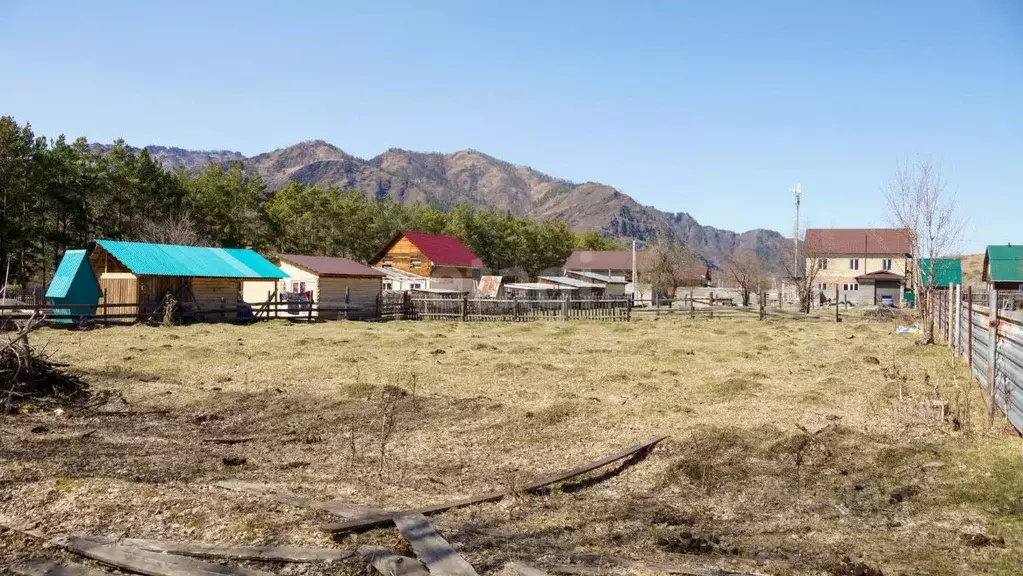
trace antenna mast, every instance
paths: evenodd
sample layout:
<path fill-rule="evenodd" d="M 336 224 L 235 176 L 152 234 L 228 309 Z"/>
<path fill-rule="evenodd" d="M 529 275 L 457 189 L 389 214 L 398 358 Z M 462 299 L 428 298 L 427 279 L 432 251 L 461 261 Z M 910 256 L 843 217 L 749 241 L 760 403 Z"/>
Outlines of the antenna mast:
<path fill-rule="evenodd" d="M 801 196 L 801 184 L 799 182 L 791 189 L 794 194 L 795 210 L 794 235 L 794 263 L 793 274 L 795 275 L 799 268 L 799 246 L 798 242 L 799 230 L 799 212 Z"/>

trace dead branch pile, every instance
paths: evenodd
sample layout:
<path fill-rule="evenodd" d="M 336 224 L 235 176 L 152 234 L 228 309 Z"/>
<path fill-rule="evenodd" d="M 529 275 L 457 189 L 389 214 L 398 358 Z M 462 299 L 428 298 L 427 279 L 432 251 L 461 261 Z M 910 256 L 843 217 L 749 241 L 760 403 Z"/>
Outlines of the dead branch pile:
<path fill-rule="evenodd" d="M 887 307 L 878 307 L 878 308 L 865 311 L 862 316 L 867 320 L 879 322 L 893 322 L 897 321 L 901 322 L 910 323 L 915 320 L 915 316 L 910 311 Z"/>
<path fill-rule="evenodd" d="M 0 340 L 0 411 L 7 413 L 17 412 L 22 406 L 30 403 L 79 400 L 87 398 L 89 394 L 87 383 L 77 376 L 63 371 L 64 365 L 50 361 L 47 355 L 36 350 L 29 344 L 29 333 L 40 324 L 42 319 L 34 316 L 16 330 L 6 333 Z"/>

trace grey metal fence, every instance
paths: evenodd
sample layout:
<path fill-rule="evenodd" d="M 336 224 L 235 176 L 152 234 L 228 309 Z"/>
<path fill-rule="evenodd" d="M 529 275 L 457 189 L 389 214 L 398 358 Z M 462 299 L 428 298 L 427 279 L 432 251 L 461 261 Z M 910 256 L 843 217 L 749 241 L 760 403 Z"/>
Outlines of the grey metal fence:
<path fill-rule="evenodd" d="M 1014 309 L 1019 293 L 963 291 L 959 286 L 946 291 L 936 291 L 934 306 L 937 327 L 950 347 L 967 361 L 982 387 L 989 391 L 989 401 L 1004 413 L 1011 424 L 1023 434 L 1023 311 Z"/>

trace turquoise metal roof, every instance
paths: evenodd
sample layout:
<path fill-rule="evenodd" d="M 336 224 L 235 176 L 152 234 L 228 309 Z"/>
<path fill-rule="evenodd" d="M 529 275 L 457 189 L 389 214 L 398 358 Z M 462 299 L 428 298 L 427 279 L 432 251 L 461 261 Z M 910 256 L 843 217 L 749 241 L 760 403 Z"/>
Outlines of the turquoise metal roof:
<path fill-rule="evenodd" d="M 946 288 L 951 284 L 962 285 L 962 270 L 960 258 L 939 258 L 934 260 L 934 287 Z M 930 275 L 931 259 L 924 258 L 920 260 L 920 266 L 921 282 L 926 286 Z"/>
<path fill-rule="evenodd" d="M 985 279 L 994 282 L 1023 282 L 1023 246 L 1015 245 L 992 245 L 987 247 L 984 264 L 985 269 L 984 273 Z"/>
<path fill-rule="evenodd" d="M 84 249 L 78 250 L 69 250 L 65 251 L 64 255 L 54 275 L 45 295 L 48 298 L 62 298 L 67 297 L 79 268 L 85 260 L 87 255 Z"/>
<path fill-rule="evenodd" d="M 96 242 L 136 275 L 144 275 L 231 278 L 273 279 L 288 278 L 285 273 L 254 251 L 249 249 L 216 248 L 104 240 Z"/>

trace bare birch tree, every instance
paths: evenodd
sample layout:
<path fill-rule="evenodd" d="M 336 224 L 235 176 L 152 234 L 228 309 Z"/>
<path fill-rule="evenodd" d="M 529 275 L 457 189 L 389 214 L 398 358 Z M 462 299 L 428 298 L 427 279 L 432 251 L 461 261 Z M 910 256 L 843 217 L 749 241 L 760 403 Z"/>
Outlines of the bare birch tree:
<path fill-rule="evenodd" d="M 959 214 L 954 198 L 947 192 L 947 185 L 938 167 L 925 160 L 911 166 L 900 167 L 893 178 L 884 189 L 890 219 L 893 225 L 910 230 L 912 257 L 912 267 L 909 273 L 915 292 L 916 302 L 924 329 L 923 344 L 934 344 L 934 319 L 932 308 L 934 285 L 935 259 L 957 253 L 961 245 L 964 222 Z M 930 259 L 931 265 L 927 267 L 927 278 L 917 278 L 920 258 Z"/>
<path fill-rule="evenodd" d="M 803 240 L 796 240 L 787 256 L 783 259 L 786 276 L 795 286 L 801 313 L 810 313 L 816 292 L 817 280 L 826 260 L 822 255 L 818 246 L 808 245 Z M 797 249 L 802 257 L 797 260 L 792 254 Z"/>
<path fill-rule="evenodd" d="M 751 292 L 759 292 L 768 282 L 765 278 L 764 266 L 760 257 L 752 251 L 744 251 L 726 256 L 724 263 L 725 270 L 737 284 L 742 298 L 743 307 L 749 306 Z"/>
<path fill-rule="evenodd" d="M 693 251 L 686 244 L 673 240 L 665 240 L 657 243 L 649 247 L 642 252 L 639 259 L 640 276 L 646 282 L 650 282 L 652 291 L 661 291 L 670 298 L 674 298 L 677 287 L 685 284 L 690 278 L 691 272 L 699 261 Z"/>

